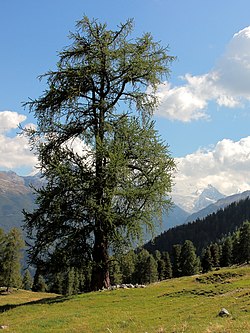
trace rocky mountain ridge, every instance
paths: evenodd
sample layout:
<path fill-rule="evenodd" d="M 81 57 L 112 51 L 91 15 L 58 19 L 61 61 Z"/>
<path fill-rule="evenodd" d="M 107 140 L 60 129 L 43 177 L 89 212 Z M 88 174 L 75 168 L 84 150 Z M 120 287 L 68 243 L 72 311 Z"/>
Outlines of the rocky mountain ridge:
<path fill-rule="evenodd" d="M 208 183 L 207 187 L 194 191 L 191 193 L 179 193 L 173 192 L 172 195 L 173 200 L 176 205 L 183 209 L 191 215 L 192 214 L 199 211 L 200 210 L 217 201 L 225 197 L 225 195 L 219 192 L 215 187 Z"/>
<path fill-rule="evenodd" d="M 211 214 L 216 212 L 220 209 L 223 209 L 228 206 L 232 203 L 234 202 L 238 202 L 247 198 L 250 197 L 250 190 L 240 193 L 229 196 L 225 196 L 217 201 L 196 212 L 192 214 L 186 219 L 185 223 L 192 222 L 199 218 L 200 219 L 202 219 Z"/>

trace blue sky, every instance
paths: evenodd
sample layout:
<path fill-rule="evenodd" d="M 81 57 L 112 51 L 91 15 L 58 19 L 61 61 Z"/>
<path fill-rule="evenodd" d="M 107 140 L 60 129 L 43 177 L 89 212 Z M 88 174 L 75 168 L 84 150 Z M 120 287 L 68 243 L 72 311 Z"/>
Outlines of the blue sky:
<path fill-rule="evenodd" d="M 144 32 L 151 32 L 155 39 L 161 41 L 162 45 L 169 46 L 170 54 L 176 56 L 177 60 L 171 66 L 171 74 L 168 83 L 160 87 L 159 94 L 162 100 L 162 107 L 155 113 L 156 125 L 163 137 L 169 145 L 173 156 L 177 158 L 180 173 L 176 176 L 177 192 L 182 193 L 204 187 L 211 183 L 227 195 L 250 187 L 248 180 L 250 163 L 248 153 L 250 146 L 249 130 L 250 116 L 249 104 L 250 96 L 250 41 L 250 15 L 250 1 L 212 0 L 208 1 L 192 0 L 187 1 L 149 0 L 129 0 L 125 1 L 109 0 L 87 1 L 81 0 L 45 0 L 41 1 L 27 0 L 1 0 L 0 8 L 0 169 L 11 169 L 23 174 L 29 173 L 34 159 L 28 152 L 27 143 L 23 138 L 15 136 L 17 121 L 22 123 L 33 122 L 33 118 L 22 106 L 23 102 L 41 95 L 45 87 L 45 82 L 38 81 L 37 76 L 54 68 L 58 59 L 57 53 L 69 44 L 68 36 L 70 31 L 74 31 L 76 22 L 84 15 L 105 22 L 112 28 L 129 18 L 135 18 L 135 35 L 139 36 Z M 235 175 L 240 172 L 242 176 Z"/>

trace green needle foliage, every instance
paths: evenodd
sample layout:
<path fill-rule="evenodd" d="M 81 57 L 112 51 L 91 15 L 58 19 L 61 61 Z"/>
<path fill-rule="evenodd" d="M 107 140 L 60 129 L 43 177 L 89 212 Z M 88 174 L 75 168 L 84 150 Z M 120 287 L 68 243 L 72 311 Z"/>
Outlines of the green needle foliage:
<path fill-rule="evenodd" d="M 31 290 L 32 288 L 33 283 L 33 279 L 31 275 L 29 270 L 27 269 L 26 269 L 23 276 L 22 284 L 22 288 L 26 290 Z"/>
<path fill-rule="evenodd" d="M 9 233 L 5 234 L 0 229 L 0 285 L 6 287 L 8 292 L 12 287 L 20 287 L 22 283 L 21 270 L 21 266 L 20 262 L 22 255 L 21 251 L 24 247 L 24 243 L 20 231 L 16 228 L 14 228 L 9 231 Z"/>
<path fill-rule="evenodd" d="M 127 245 L 141 238 L 146 225 L 151 231 L 153 225 L 162 214 L 163 209 L 168 208 L 170 201 L 166 199 L 172 184 L 172 174 L 175 169 L 175 164 L 169 153 L 168 146 L 163 143 L 154 127 L 151 117 L 157 104 L 156 89 L 161 80 L 169 74 L 169 64 L 173 59 L 164 48 L 147 33 L 136 39 L 132 39 L 133 23 L 131 19 L 119 26 L 117 30 L 109 30 L 106 25 L 84 17 L 77 25 L 77 32 L 71 34 L 72 44 L 60 53 L 57 70 L 46 74 L 48 87 L 43 96 L 27 104 L 37 120 L 37 129 L 27 131 L 31 144 L 38 157 L 41 172 L 48 184 L 37 192 L 37 208 L 32 212 L 25 212 L 26 227 L 28 234 L 33 240 L 30 250 L 30 260 L 43 272 L 60 271 L 61 266 L 82 268 L 92 262 L 91 290 L 95 290 L 109 286 L 109 250 L 118 248 L 121 244 Z"/>

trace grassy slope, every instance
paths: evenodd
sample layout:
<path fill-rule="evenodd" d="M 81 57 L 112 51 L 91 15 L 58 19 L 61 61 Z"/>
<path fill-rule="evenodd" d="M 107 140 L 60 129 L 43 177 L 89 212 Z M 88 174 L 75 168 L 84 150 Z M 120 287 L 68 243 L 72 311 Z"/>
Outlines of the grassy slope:
<path fill-rule="evenodd" d="M 194 332 L 217 333 L 250 332 L 250 267 L 226 269 L 199 276 L 197 281 L 197 276 L 174 279 L 151 285 L 144 289 L 135 289 L 99 292 L 84 294 L 72 297 L 66 297 L 50 294 L 43 294 L 21 291 L 17 291 L 10 295 L 0 295 L 0 325 L 9 325 L 5 332 L 26 333 L 52 332 L 119 333 L 128 333 L 132 332 L 141 333 L 167 333 Z M 232 314 L 227 318 L 222 318 L 217 315 L 223 306 Z"/>

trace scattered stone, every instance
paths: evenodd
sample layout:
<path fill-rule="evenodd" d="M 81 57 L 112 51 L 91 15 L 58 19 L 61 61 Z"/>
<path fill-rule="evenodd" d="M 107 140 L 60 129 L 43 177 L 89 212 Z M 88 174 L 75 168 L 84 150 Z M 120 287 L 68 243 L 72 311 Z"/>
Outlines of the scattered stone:
<path fill-rule="evenodd" d="M 230 316 L 230 314 L 228 310 L 224 308 L 222 308 L 219 313 L 218 315 L 221 317 L 226 317 Z"/>
<path fill-rule="evenodd" d="M 127 285 L 126 284 L 122 284 L 120 287 L 123 289 L 128 289 Z"/>
<path fill-rule="evenodd" d="M 125 289 L 142 288 L 146 288 L 146 285 L 140 284 L 138 284 L 134 285 L 130 283 L 131 284 L 123 284 L 119 285 L 119 284 L 111 286 L 107 288 L 104 288 L 104 287 L 100 290 L 98 291 L 107 291 L 107 290 L 111 291 L 119 289 Z"/>

